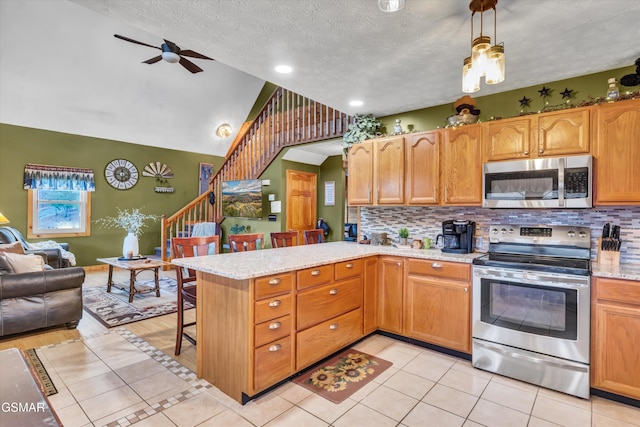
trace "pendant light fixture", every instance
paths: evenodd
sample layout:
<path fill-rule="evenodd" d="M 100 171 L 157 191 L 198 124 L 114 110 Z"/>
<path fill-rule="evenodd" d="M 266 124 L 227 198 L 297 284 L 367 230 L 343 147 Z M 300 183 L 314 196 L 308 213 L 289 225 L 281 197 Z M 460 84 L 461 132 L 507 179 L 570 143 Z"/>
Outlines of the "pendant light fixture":
<path fill-rule="evenodd" d="M 471 54 L 463 61 L 462 90 L 466 93 L 472 93 L 480 90 L 480 78 L 485 77 L 486 84 L 495 84 L 504 81 L 505 75 L 505 65 L 504 44 L 499 44 L 491 45 L 491 38 L 483 34 L 483 15 L 486 10 L 493 9 L 494 13 L 494 41 L 497 40 L 496 36 L 497 30 L 496 5 L 499 0 L 471 0 L 469 7 L 472 13 L 471 26 Z M 474 34 L 473 23 L 476 12 L 480 12 L 480 32 L 478 37 L 474 38 Z"/>
<path fill-rule="evenodd" d="M 378 6 L 381 11 L 390 13 L 400 11 L 405 5 L 405 0 L 378 0 Z"/>

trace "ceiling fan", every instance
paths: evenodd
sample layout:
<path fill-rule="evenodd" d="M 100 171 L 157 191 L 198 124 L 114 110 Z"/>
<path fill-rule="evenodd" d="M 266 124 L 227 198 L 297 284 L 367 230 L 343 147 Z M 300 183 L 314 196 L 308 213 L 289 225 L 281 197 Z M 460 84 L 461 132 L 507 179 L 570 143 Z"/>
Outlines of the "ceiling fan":
<path fill-rule="evenodd" d="M 203 71 L 202 69 L 184 57 L 196 58 L 200 59 L 213 60 L 213 59 L 198 53 L 192 50 L 182 50 L 174 43 L 165 39 L 161 47 L 153 46 L 118 34 L 114 34 L 114 37 L 133 43 L 161 50 L 162 54 L 142 62 L 149 64 L 153 64 L 163 59 L 168 62 L 173 63 L 179 62 L 182 66 L 194 74 Z"/>

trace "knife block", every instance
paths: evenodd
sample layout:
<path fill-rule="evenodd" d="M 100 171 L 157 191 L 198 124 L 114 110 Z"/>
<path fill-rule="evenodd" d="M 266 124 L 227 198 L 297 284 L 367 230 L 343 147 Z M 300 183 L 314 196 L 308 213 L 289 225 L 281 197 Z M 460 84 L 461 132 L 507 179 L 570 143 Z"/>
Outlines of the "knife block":
<path fill-rule="evenodd" d="M 620 251 L 608 251 L 602 250 L 602 238 L 599 238 L 598 242 L 598 246 L 597 262 L 599 265 L 610 266 L 619 266 L 620 262 Z"/>

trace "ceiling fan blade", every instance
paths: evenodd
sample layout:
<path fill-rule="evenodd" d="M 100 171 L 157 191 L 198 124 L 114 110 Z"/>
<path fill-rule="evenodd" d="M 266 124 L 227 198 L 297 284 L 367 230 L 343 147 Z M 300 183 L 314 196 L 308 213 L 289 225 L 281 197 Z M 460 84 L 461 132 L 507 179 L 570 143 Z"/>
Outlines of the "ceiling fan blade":
<path fill-rule="evenodd" d="M 161 48 L 159 47 L 148 44 L 134 40 L 130 38 L 116 34 L 114 34 L 114 37 L 133 43 L 161 50 Z"/>
<path fill-rule="evenodd" d="M 204 55 L 203 55 L 191 50 L 181 50 L 180 53 L 183 56 L 191 57 L 196 58 L 209 60 L 213 60 L 213 59 Z"/>
<path fill-rule="evenodd" d="M 157 62 L 161 60 L 162 59 L 162 55 L 159 55 L 157 56 L 145 61 L 143 61 L 143 63 L 152 64 Z"/>
<path fill-rule="evenodd" d="M 185 58 L 181 57 L 179 63 L 188 70 L 192 73 L 196 74 L 194 73 L 202 72 L 203 70 L 195 64 Z"/>

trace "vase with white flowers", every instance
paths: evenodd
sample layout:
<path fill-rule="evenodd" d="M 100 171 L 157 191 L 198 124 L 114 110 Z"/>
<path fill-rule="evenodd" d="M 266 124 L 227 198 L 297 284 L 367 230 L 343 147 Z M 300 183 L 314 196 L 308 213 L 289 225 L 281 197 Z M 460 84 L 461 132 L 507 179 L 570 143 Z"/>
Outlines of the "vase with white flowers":
<path fill-rule="evenodd" d="M 120 228 L 126 230 L 128 234 L 124 239 L 123 248 L 123 258 L 130 258 L 139 257 L 139 248 L 138 239 L 143 233 L 144 229 L 148 227 L 147 221 L 156 221 L 160 218 L 156 215 L 144 214 L 138 208 L 134 208 L 127 210 L 116 208 L 118 212 L 117 216 L 100 218 L 94 221 L 102 228 Z"/>

